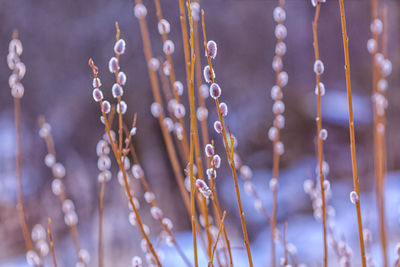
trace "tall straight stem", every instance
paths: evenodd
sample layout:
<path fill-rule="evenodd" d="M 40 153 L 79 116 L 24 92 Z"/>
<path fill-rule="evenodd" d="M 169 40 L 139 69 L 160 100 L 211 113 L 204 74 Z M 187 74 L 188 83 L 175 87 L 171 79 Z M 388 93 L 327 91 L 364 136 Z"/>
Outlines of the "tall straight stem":
<path fill-rule="evenodd" d="M 349 126 L 350 138 L 351 154 L 354 189 L 358 196 L 358 200 L 355 204 L 356 208 L 359 238 L 360 246 L 360 250 L 362 266 L 366 267 L 365 248 L 363 234 L 362 220 L 360 203 L 361 201 L 359 189 L 359 182 L 357 172 L 356 152 L 353 113 L 352 97 L 351 88 L 350 65 L 349 58 L 348 37 L 347 33 L 345 13 L 343 0 L 338 0 L 339 2 L 341 19 L 342 31 L 342 35 L 344 51 L 345 63 L 345 67 L 346 85 L 348 102 L 349 118 Z"/>

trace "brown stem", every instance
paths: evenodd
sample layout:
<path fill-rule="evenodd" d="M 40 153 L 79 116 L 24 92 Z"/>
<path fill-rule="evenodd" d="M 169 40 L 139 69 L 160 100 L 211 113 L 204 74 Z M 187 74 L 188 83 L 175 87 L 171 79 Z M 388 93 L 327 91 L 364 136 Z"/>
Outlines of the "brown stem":
<path fill-rule="evenodd" d="M 48 218 L 48 227 L 47 231 L 49 239 L 50 248 L 53 262 L 54 267 L 57 267 L 57 264 L 55 255 L 54 244 L 52 236 L 51 227 L 51 220 L 52 219 Z"/>
<path fill-rule="evenodd" d="M 346 24 L 344 5 L 343 0 L 339 0 L 340 12 L 341 16 L 342 34 L 344 50 L 345 61 L 345 65 L 346 83 L 348 103 L 349 115 L 349 123 L 351 154 L 352 161 L 353 179 L 354 189 L 358 196 L 358 201 L 355 203 L 356 207 L 358 228 L 360 247 L 362 266 L 365 267 L 366 265 L 365 250 L 364 243 L 362 222 L 361 209 L 360 203 L 361 201 L 359 189 L 359 182 L 357 172 L 356 152 L 353 113 L 352 99 L 351 88 L 350 65 L 349 60 L 348 37 L 347 33 Z"/>
<path fill-rule="evenodd" d="M 219 119 L 221 123 L 222 127 L 222 135 L 224 143 L 227 156 L 233 177 L 236 195 L 241 222 L 244 239 L 246 249 L 249 263 L 250 266 L 254 266 L 253 265 L 248 237 L 247 230 L 245 222 L 244 213 L 242 206 L 240 195 L 236 170 L 235 165 L 233 158 L 233 154 L 229 150 L 232 145 L 232 141 L 230 143 L 231 145 L 228 145 L 226 127 L 225 129 L 225 124 L 219 105 L 220 104 L 218 99 L 216 99 L 215 102 L 218 113 Z M 202 19 L 204 46 L 207 54 L 208 64 L 210 68 L 210 73 L 214 73 L 211 62 L 211 58 L 208 53 L 207 48 L 207 42 L 205 26 L 204 17 L 204 10 L 202 10 Z M 211 74 L 212 83 L 215 83 L 214 78 Z"/>
<path fill-rule="evenodd" d="M 108 138 L 110 142 L 113 153 L 123 177 L 125 189 L 128 196 L 128 199 L 134 213 L 141 233 L 143 237 L 146 241 L 149 247 L 150 251 L 154 258 L 158 266 L 161 266 L 157 253 L 156 253 L 152 244 L 150 241 L 148 236 L 144 230 L 143 225 L 138 212 L 135 206 L 129 185 L 126 172 L 122 160 L 122 154 L 117 145 L 113 139 L 111 133 L 111 131 L 107 117 L 105 113 L 102 108 L 103 102 L 101 99 L 99 102 L 101 112 L 104 119 L 104 122 Z M 93 69 L 94 78 L 96 79 L 98 75 L 98 68 L 94 64 L 92 59 L 89 59 L 89 66 Z M 97 83 L 97 89 L 99 86 Z"/>
<path fill-rule="evenodd" d="M 177 156 L 173 145 L 173 141 L 170 134 L 166 128 L 163 122 L 165 117 L 163 113 L 158 117 L 159 123 L 163 136 L 166 146 L 168 154 L 175 176 L 177 183 L 185 205 L 188 214 L 190 217 L 190 200 L 183 181 L 183 177 Z M 141 32 L 146 63 L 148 63 L 152 57 L 151 46 L 147 25 L 145 18 L 139 18 L 139 24 Z M 147 64 L 149 73 L 152 91 L 155 102 L 163 106 L 162 103 L 159 86 L 156 74 L 154 70 Z M 200 240 L 204 247 L 206 247 L 204 239 L 201 232 L 199 227 L 198 233 Z M 140 0 L 135 0 L 135 4 L 140 4 L 143 2 Z"/>
<path fill-rule="evenodd" d="M 20 109 L 21 111 L 20 102 L 20 98 L 14 98 L 14 108 L 16 140 L 16 171 L 17 193 L 18 201 L 17 205 L 17 209 L 19 213 L 19 217 L 21 226 L 23 233 L 25 244 L 27 251 L 33 250 L 33 246 L 31 240 L 25 213 L 23 197 L 22 180 L 22 139 L 20 121 Z"/>
<path fill-rule="evenodd" d="M 105 180 L 100 182 L 99 195 L 98 203 L 99 213 L 99 226 L 98 233 L 99 237 L 98 246 L 98 257 L 99 267 L 103 267 L 104 265 L 104 253 L 103 234 L 103 221 L 104 203 L 105 185 L 106 181 Z"/>
<path fill-rule="evenodd" d="M 81 248 L 79 239 L 79 235 L 77 230 L 76 225 L 67 225 L 73 242 L 76 254 L 78 259 L 80 259 L 79 252 Z M 53 155 L 56 160 L 56 154 L 55 150 L 54 141 L 51 133 L 48 133 L 44 138 L 44 139 L 48 153 Z M 60 203 L 62 204 L 67 198 L 68 200 L 67 192 L 66 194 L 64 183 L 62 179 L 56 178 L 54 176 L 53 180 L 57 179 L 61 182 L 62 186 L 61 187 L 61 191 L 59 195 Z M 41 127 L 46 123 L 46 119 L 42 116 L 41 115 L 38 120 L 40 128 Z"/>
<path fill-rule="evenodd" d="M 328 252 L 327 241 L 326 218 L 326 202 L 324 184 L 323 161 L 323 140 L 320 135 L 322 128 L 321 98 L 321 93 L 320 82 L 321 78 L 319 74 L 316 74 L 316 86 L 318 90 L 317 97 L 317 139 L 319 170 L 319 177 L 322 205 L 323 238 L 324 246 L 324 266 L 327 267 L 328 263 Z M 318 23 L 320 10 L 321 2 L 318 2 L 316 7 L 314 20 L 312 24 L 313 32 L 313 42 L 315 58 L 315 61 L 319 60 L 319 50 L 317 30 Z"/>
<path fill-rule="evenodd" d="M 224 220 L 226 215 L 226 211 L 224 211 L 223 216 L 221 220 L 218 232 L 216 239 L 216 240 L 213 247 L 211 256 L 210 261 L 208 265 L 208 266 L 212 266 L 213 264 L 213 260 L 214 254 L 216 250 L 219 239 L 221 232 L 224 227 Z"/>

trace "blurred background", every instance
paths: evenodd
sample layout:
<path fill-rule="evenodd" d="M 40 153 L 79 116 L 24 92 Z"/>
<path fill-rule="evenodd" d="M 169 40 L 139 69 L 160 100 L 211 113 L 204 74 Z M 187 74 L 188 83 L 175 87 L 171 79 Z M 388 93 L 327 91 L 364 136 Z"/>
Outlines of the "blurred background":
<path fill-rule="evenodd" d="M 97 265 L 98 175 L 96 145 L 104 130 L 100 122 L 98 105 L 92 99 L 92 74 L 87 64 L 91 56 L 98 65 L 105 95 L 110 99 L 114 76 L 108 72 L 108 61 L 113 54 L 115 35 L 114 21 L 119 21 L 122 37 L 127 43 L 126 53 L 121 57 L 121 69 L 128 75 L 124 98 L 128 104 L 126 119 L 128 124 L 136 111 L 138 131 L 134 143 L 145 172 L 165 214 L 174 221 L 174 229 L 188 256 L 192 254 L 190 224 L 175 181 L 157 120 L 151 116 L 150 106 L 153 101 L 138 22 L 133 13 L 133 1 L 80 0 L 60 1 L 38 0 L 0 0 L 0 130 L 0 266 L 25 266 L 25 250 L 16 209 L 15 156 L 15 140 L 12 99 L 8 85 L 9 70 L 6 63 L 9 42 L 13 30 L 17 28 L 24 48 L 21 58 L 28 70 L 23 81 L 25 92 L 22 102 L 23 164 L 23 188 L 29 226 L 39 223 L 46 225 L 48 216 L 52 218 L 56 253 L 60 266 L 74 266 L 76 260 L 70 236 L 65 226 L 59 201 L 51 192 L 52 175 L 43 162 L 46 151 L 44 142 L 38 135 L 37 117 L 43 114 L 51 125 L 59 161 L 65 164 L 67 175 L 64 179 L 70 198 L 74 200 L 79 218 L 78 227 L 83 246 L 92 253 L 91 267 Z M 218 43 L 218 55 L 214 64 L 218 80 L 223 90 L 223 100 L 230 106 L 227 123 L 239 142 L 238 151 L 243 161 L 253 169 L 255 183 L 269 211 L 272 197 L 267 184 L 271 177 L 272 151 L 267 132 L 272 123 L 270 89 L 275 83 L 275 75 L 271 66 L 276 40 L 273 32 L 275 27 L 272 12 L 278 1 L 268 0 L 215 0 L 200 2 L 206 13 L 207 36 Z M 311 202 L 303 190 L 303 181 L 314 173 L 316 160 L 314 147 L 316 106 L 313 45 L 311 24 L 315 11 L 309 0 L 286 0 L 287 53 L 284 57 L 284 69 L 289 73 L 289 83 L 284 89 L 286 127 L 282 131 L 282 139 L 286 149 L 281 161 L 278 220 L 280 229 L 284 221 L 288 221 L 288 240 L 297 246 L 299 260 L 309 266 L 320 266 L 322 262 L 322 226 L 313 218 Z M 354 252 L 352 259 L 354 266 L 360 266 L 355 209 L 348 199 L 352 186 L 343 51 L 338 1 L 329 0 L 321 8 L 319 31 L 320 54 L 326 68 L 322 78 L 327 92 L 322 101 L 323 124 L 330 134 L 324 145 L 325 159 L 329 164 L 333 196 L 331 203 L 336 209 L 337 233 L 347 239 Z M 375 201 L 371 90 L 371 57 L 365 45 L 370 37 L 370 1 L 349 0 L 345 2 L 349 38 L 354 110 L 363 217 L 373 233 L 372 255 L 377 266 L 381 265 Z M 388 18 L 389 59 L 393 62 L 393 74 L 389 77 L 387 125 L 388 169 L 386 218 L 389 235 L 389 259 L 394 262 L 393 246 L 399 241 L 400 171 L 400 93 L 399 88 L 400 46 L 400 1 L 387 0 Z M 125 196 L 116 178 L 116 169 L 113 161 L 113 180 L 105 187 L 105 266 L 128 266 L 132 257 L 140 254 L 140 233 L 129 224 Z M 241 229 L 232 179 L 228 164 L 224 159 L 217 181 L 222 208 L 227 210 L 226 226 L 232 239 L 238 266 L 246 265 Z M 242 192 L 245 213 L 256 266 L 269 266 L 269 226 L 253 206 L 253 200 Z M 174 64 L 178 80 L 185 81 L 178 0 L 162 1 L 163 15 L 171 24 L 170 38 L 175 42 Z M 158 33 L 154 1 L 144 0 L 148 13 L 147 18 L 154 57 L 163 57 L 161 37 Z M 151 227 L 151 237 L 155 239 L 160 227 L 151 217 L 145 201 L 141 198 L 143 220 Z M 172 249 L 165 247 L 165 266 L 184 265 Z M 212 101 L 208 99 L 210 129 L 217 113 Z M 224 155 L 220 136 L 210 131 L 220 154 Z M 337 260 L 330 249 L 330 258 L 334 267 Z M 139 196 L 144 193 L 138 183 L 135 190 Z M 182 98 L 188 110 L 186 89 Z M 207 61 L 201 57 L 203 67 Z"/>

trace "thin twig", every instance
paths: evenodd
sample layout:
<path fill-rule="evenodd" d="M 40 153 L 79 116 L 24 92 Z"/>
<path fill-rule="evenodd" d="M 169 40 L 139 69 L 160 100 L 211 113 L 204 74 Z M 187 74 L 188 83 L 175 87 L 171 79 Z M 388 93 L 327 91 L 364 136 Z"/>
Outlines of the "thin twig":
<path fill-rule="evenodd" d="M 226 215 L 226 211 L 224 211 L 223 214 L 219 227 L 218 233 L 213 247 L 211 256 L 210 261 L 208 265 L 208 266 L 212 266 L 213 264 L 213 259 L 217 246 L 219 239 L 221 233 L 223 228 L 224 228 L 224 220 Z"/>
<path fill-rule="evenodd" d="M 102 108 L 103 102 L 101 99 L 99 102 L 101 112 L 104 119 L 104 122 L 108 138 L 111 145 L 112 150 L 122 175 L 126 192 L 127 193 L 129 202 L 136 217 L 137 223 L 139 227 L 141 233 L 148 245 L 149 249 L 155 260 L 158 266 L 161 266 L 158 256 L 150 240 L 143 227 L 143 225 L 138 212 L 133 201 L 131 190 L 130 191 L 127 175 L 122 161 L 121 152 L 118 148 L 118 146 L 112 138 L 111 131 L 107 117 L 103 109 Z M 99 89 L 98 79 L 97 81 L 98 73 L 98 68 L 94 64 L 93 60 L 91 58 L 89 61 L 89 66 L 92 68 L 97 87 Z"/>
<path fill-rule="evenodd" d="M 360 201 L 361 203 L 359 188 L 359 182 L 357 172 L 356 152 L 355 143 L 354 123 L 353 114 L 353 110 L 351 88 L 350 65 L 349 61 L 349 57 L 348 38 L 346 24 L 344 5 L 343 0 L 338 0 L 339 2 L 341 18 L 342 32 L 343 43 L 344 49 L 345 63 L 346 85 L 348 102 L 349 116 L 349 125 L 350 139 L 351 153 L 352 163 L 353 179 L 354 189 L 358 196 L 358 201 L 355 202 L 356 207 L 358 228 L 360 247 L 362 266 L 365 267 L 366 265 L 365 250 L 364 243 L 362 221 L 361 210 Z"/>
<path fill-rule="evenodd" d="M 218 113 L 219 121 L 221 122 L 222 130 L 221 134 L 222 134 L 223 139 L 227 156 L 232 173 L 234 182 L 235 190 L 238 206 L 241 222 L 242 229 L 244 238 L 244 241 L 247 253 L 249 264 L 250 266 L 254 266 L 253 265 L 251 254 L 249 241 L 245 222 L 244 213 L 242 206 L 237 176 L 234 160 L 230 151 L 229 150 L 231 146 L 228 145 L 226 129 L 224 119 L 221 112 L 220 107 L 219 99 L 215 99 L 215 102 Z M 203 32 L 204 46 L 206 51 L 208 62 L 210 69 L 210 73 L 214 73 L 211 62 L 211 58 L 206 47 L 207 47 L 207 42 L 205 26 L 204 17 L 204 10 L 202 10 L 202 22 Z M 211 77 L 212 83 L 215 82 L 212 74 Z"/>
<path fill-rule="evenodd" d="M 322 224 L 323 228 L 324 256 L 324 266 L 327 267 L 328 263 L 328 252 L 327 241 L 326 218 L 326 202 L 324 184 L 323 159 L 323 139 L 320 135 L 322 130 L 322 124 L 321 101 L 321 87 L 320 85 L 321 75 L 316 73 L 316 86 L 318 90 L 317 95 L 317 117 L 316 121 L 317 125 L 317 148 L 318 152 L 319 174 L 319 178 L 321 195 L 322 203 Z M 313 42 L 315 58 L 315 61 L 319 60 L 319 50 L 317 30 L 320 10 L 321 2 L 318 2 L 315 11 L 315 16 L 314 20 L 312 24 L 313 32 Z"/>
<path fill-rule="evenodd" d="M 48 227 L 47 231 L 49 239 L 51 253 L 54 267 L 57 267 L 57 264 L 55 254 L 54 244 L 52 236 L 51 227 L 51 220 L 52 219 L 48 218 Z"/>

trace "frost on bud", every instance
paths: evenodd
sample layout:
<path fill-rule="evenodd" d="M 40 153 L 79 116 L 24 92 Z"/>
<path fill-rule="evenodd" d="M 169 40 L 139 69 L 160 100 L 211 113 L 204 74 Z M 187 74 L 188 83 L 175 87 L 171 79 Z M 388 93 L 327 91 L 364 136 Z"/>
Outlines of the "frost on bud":
<path fill-rule="evenodd" d="M 323 183 L 323 187 L 325 191 L 329 191 L 331 186 L 330 187 L 330 183 L 329 180 L 324 180 Z"/>
<path fill-rule="evenodd" d="M 284 128 L 285 124 L 285 118 L 284 116 L 280 114 L 281 115 L 279 115 L 275 117 L 273 122 L 274 126 L 280 129 Z"/>
<path fill-rule="evenodd" d="M 375 39 L 372 38 L 368 40 L 367 43 L 367 49 L 370 54 L 372 54 L 376 52 L 377 50 L 377 43 Z"/>
<path fill-rule="evenodd" d="M 142 4 L 136 4 L 134 8 L 134 14 L 136 18 L 140 19 L 145 18 L 147 14 L 147 10 L 145 6 Z"/>
<path fill-rule="evenodd" d="M 169 40 L 166 40 L 163 45 L 163 52 L 167 55 L 172 55 L 170 54 L 174 53 L 174 51 L 175 47 L 173 41 Z"/>
<path fill-rule="evenodd" d="M 176 124 L 175 122 L 174 129 L 175 133 L 178 139 L 179 140 L 183 140 L 183 129 L 182 125 L 178 122 Z"/>
<path fill-rule="evenodd" d="M 28 265 L 33 266 L 40 266 L 42 264 L 42 260 L 41 259 L 35 251 L 31 250 L 29 250 L 26 254 L 26 258 Z"/>
<path fill-rule="evenodd" d="M 92 84 L 93 88 L 100 88 L 102 85 L 101 80 L 98 78 L 94 78 Z"/>
<path fill-rule="evenodd" d="M 46 241 L 42 239 L 43 240 L 39 240 L 36 244 L 36 248 L 38 251 L 40 255 L 44 257 L 48 255 L 49 251 L 49 247 Z"/>
<path fill-rule="evenodd" d="M 195 2 L 191 2 L 190 4 L 192 11 L 192 19 L 195 21 L 199 21 L 200 17 L 199 16 L 200 11 L 200 7 L 199 3 Z"/>
<path fill-rule="evenodd" d="M 97 162 L 98 168 L 100 171 L 104 171 L 109 170 L 111 166 L 111 162 L 110 158 L 106 155 L 103 155 L 98 158 L 98 164 Z"/>
<path fill-rule="evenodd" d="M 126 83 L 126 78 L 127 80 L 126 75 L 125 73 L 121 71 L 120 73 L 119 71 L 117 78 L 117 82 L 121 85 L 125 85 Z"/>
<path fill-rule="evenodd" d="M 156 102 L 153 102 L 151 105 L 151 112 L 154 117 L 157 118 L 160 116 L 163 110 L 160 104 Z"/>
<path fill-rule="evenodd" d="M 284 9 L 278 6 L 279 7 L 276 7 L 273 11 L 273 17 L 276 23 L 277 21 L 277 23 L 285 21 L 286 17 L 286 13 Z"/>
<path fill-rule="evenodd" d="M 380 19 L 376 19 L 371 23 L 370 27 L 371 33 L 375 34 L 379 34 L 378 35 L 382 33 L 383 28 L 383 24 L 381 20 Z"/>
<path fill-rule="evenodd" d="M 9 84 L 10 88 L 14 87 L 16 85 L 18 81 L 18 79 L 17 75 L 13 73 L 13 74 L 10 75 L 9 80 Z"/>
<path fill-rule="evenodd" d="M 90 260 L 90 255 L 88 251 L 84 249 L 80 249 L 78 253 L 79 258 L 85 265 L 89 264 Z"/>
<path fill-rule="evenodd" d="M 317 85 L 315 88 L 315 95 L 318 95 L 318 89 L 321 89 L 320 90 L 320 95 L 323 96 L 324 96 L 326 91 L 325 88 L 324 84 L 321 82 L 319 84 L 319 88 L 318 87 Z"/>
<path fill-rule="evenodd" d="M 33 241 L 36 242 L 40 240 L 45 240 L 46 238 L 46 232 L 44 228 L 41 224 L 37 224 L 33 227 L 31 236 Z"/>
<path fill-rule="evenodd" d="M 213 163 L 215 167 L 216 168 L 220 168 L 221 163 L 221 159 L 219 155 L 214 155 L 213 158 Z"/>
<path fill-rule="evenodd" d="M 276 143 L 275 146 L 275 150 L 278 155 L 283 155 L 284 151 L 284 146 L 282 142 L 280 141 Z"/>
<path fill-rule="evenodd" d="M 354 191 L 353 190 L 350 194 L 350 201 L 354 204 L 355 204 L 359 201 L 359 197 L 357 193 Z"/>
<path fill-rule="evenodd" d="M 136 127 L 132 127 L 130 131 L 130 133 L 132 136 L 136 135 L 137 131 L 137 128 Z"/>
<path fill-rule="evenodd" d="M 117 98 L 122 96 L 124 92 L 122 86 L 117 83 L 115 83 L 112 87 L 112 94 L 114 98 Z"/>
<path fill-rule="evenodd" d="M 214 128 L 217 133 L 221 133 L 223 129 L 222 125 L 220 121 L 215 121 L 214 124 Z"/>
<path fill-rule="evenodd" d="M 272 126 L 272 128 L 271 126 L 268 132 L 268 137 L 271 141 L 275 141 L 275 140 L 278 136 L 278 129 L 276 127 Z"/>
<path fill-rule="evenodd" d="M 163 215 L 163 213 L 161 209 L 159 207 L 155 206 L 153 207 L 152 207 L 150 211 L 153 218 L 157 220 L 162 219 Z"/>
<path fill-rule="evenodd" d="M 153 71 L 157 71 L 159 69 L 160 63 L 158 59 L 156 58 L 151 58 L 149 62 L 148 63 L 149 68 L 153 70 Z"/>
<path fill-rule="evenodd" d="M 120 101 L 120 103 L 118 103 L 116 109 L 118 114 L 120 113 L 125 114 L 127 110 L 127 105 L 125 101 Z"/>
<path fill-rule="evenodd" d="M 53 165 L 52 170 L 53 176 L 56 178 L 63 178 L 65 176 L 66 172 L 65 168 L 64 168 L 63 164 L 59 163 L 57 163 Z"/>
<path fill-rule="evenodd" d="M 400 243 L 397 243 L 395 247 L 394 253 L 395 251 L 396 256 L 400 256 Z"/>
<path fill-rule="evenodd" d="M 46 166 L 50 168 L 55 164 L 56 160 L 54 155 L 49 153 L 45 156 L 45 157 L 44 161 Z"/>
<path fill-rule="evenodd" d="M 286 44 L 283 42 L 278 42 L 275 47 L 275 53 L 279 56 L 281 57 L 286 53 L 287 49 Z"/>
<path fill-rule="evenodd" d="M 93 99 L 97 102 L 101 101 L 103 99 L 103 95 L 102 91 L 96 88 L 97 89 L 94 89 L 92 93 Z"/>
<path fill-rule="evenodd" d="M 325 0 L 311 0 L 311 2 L 314 8 L 315 6 L 316 8 L 317 3 L 324 3 L 327 1 Z"/>
<path fill-rule="evenodd" d="M 99 173 L 98 177 L 98 181 L 99 183 L 106 182 L 110 181 L 112 177 L 112 175 L 110 171 L 106 170 L 107 171 L 104 171 L 100 173 Z"/>
<path fill-rule="evenodd" d="M 214 148 L 211 144 L 207 144 L 205 147 L 205 153 L 207 157 L 212 157 L 214 154 Z"/>
<path fill-rule="evenodd" d="M 199 107 L 197 110 L 196 114 L 197 118 L 199 121 L 203 121 L 203 120 L 207 119 L 208 115 L 208 111 L 207 108 L 203 107 Z"/>
<path fill-rule="evenodd" d="M 209 94 L 209 89 L 207 85 L 206 84 L 202 84 L 199 88 L 201 96 L 205 99 L 208 98 Z"/>
<path fill-rule="evenodd" d="M 285 109 L 285 105 L 284 104 L 282 101 L 278 100 L 279 101 L 275 101 L 272 108 L 274 114 L 279 114 L 283 113 Z"/>
<path fill-rule="evenodd" d="M 281 24 L 277 24 L 279 25 L 276 25 L 275 30 L 275 35 L 277 39 L 281 40 L 286 38 L 287 36 L 287 30 L 285 26 Z"/>
<path fill-rule="evenodd" d="M 163 121 L 163 123 L 166 129 L 170 132 L 173 130 L 174 126 L 172 119 L 168 117 L 165 117 Z"/>
<path fill-rule="evenodd" d="M 330 169 L 329 164 L 325 161 L 323 161 L 322 164 L 322 168 L 323 176 L 326 177 L 328 176 Z M 316 175 L 319 176 L 320 174 L 320 169 L 319 165 L 317 165 L 315 171 Z"/>
<path fill-rule="evenodd" d="M 217 177 L 217 173 L 216 170 L 215 170 L 212 168 L 208 168 L 206 171 L 207 176 L 209 180 L 214 179 Z"/>
<path fill-rule="evenodd" d="M 212 193 L 212 192 L 205 182 L 203 180 L 199 179 L 197 179 L 196 182 L 196 186 L 199 190 L 202 195 L 206 198 L 209 198 Z"/>
<path fill-rule="evenodd" d="M 168 218 L 163 218 L 162 221 L 163 225 L 164 225 L 170 230 L 172 230 L 173 226 L 173 225 L 172 221 Z"/>
<path fill-rule="evenodd" d="M 184 117 L 186 112 L 185 113 L 185 108 L 183 104 L 178 104 L 175 106 L 174 113 L 175 117 L 179 119 L 183 118 Z"/>
<path fill-rule="evenodd" d="M 392 72 L 392 64 L 390 60 L 386 59 L 383 61 L 382 70 L 382 71 L 385 76 L 389 76 Z"/>
<path fill-rule="evenodd" d="M 62 211 L 66 214 L 74 211 L 75 209 L 74 203 L 69 199 L 67 199 L 63 201 L 62 206 Z"/>
<path fill-rule="evenodd" d="M 14 53 L 20 56 L 21 55 L 23 51 L 23 47 L 21 41 L 17 39 L 12 39 L 9 44 L 9 52 L 10 54 Z"/>
<path fill-rule="evenodd" d="M 215 100 L 219 98 L 221 94 L 221 90 L 220 86 L 216 83 L 212 83 L 210 87 L 210 95 L 214 100 L 215 98 Z"/>
<path fill-rule="evenodd" d="M 227 116 L 228 112 L 228 107 L 226 103 L 222 102 L 221 102 L 219 106 L 222 116 L 225 116 L 223 117 Z"/>
<path fill-rule="evenodd" d="M 246 165 L 242 165 L 240 168 L 240 174 L 244 180 L 249 180 L 251 179 L 253 175 L 252 171 L 250 167 Z"/>
<path fill-rule="evenodd" d="M 255 191 L 255 188 L 252 182 L 250 181 L 246 181 L 244 184 L 244 189 L 247 195 L 251 196 L 254 195 Z"/>
<path fill-rule="evenodd" d="M 324 141 L 327 139 L 328 135 L 328 131 L 325 129 L 321 129 L 321 131 L 319 133 L 319 138 L 323 140 Z"/>
<path fill-rule="evenodd" d="M 26 73 L 26 67 L 24 63 L 23 62 L 19 62 L 17 63 L 16 63 L 15 67 L 15 71 L 17 74 L 19 79 L 22 80 Z"/>
<path fill-rule="evenodd" d="M 287 72 L 283 71 L 279 73 L 278 78 L 278 82 L 281 87 L 283 87 L 287 85 L 288 81 L 288 76 Z"/>
<path fill-rule="evenodd" d="M 255 209 L 260 212 L 263 210 L 263 204 L 261 200 L 259 199 L 255 199 L 254 204 Z"/>
<path fill-rule="evenodd" d="M 384 61 L 384 57 L 382 53 L 376 53 L 375 56 L 374 61 L 375 59 L 375 63 L 381 66 L 382 66 Z"/>
<path fill-rule="evenodd" d="M 283 67 L 283 63 L 281 57 L 277 56 L 276 55 L 273 59 L 272 64 L 272 69 L 277 72 L 278 71 L 282 69 Z"/>
<path fill-rule="evenodd" d="M 139 165 L 135 164 L 132 167 L 132 172 L 133 176 L 137 179 L 140 179 L 144 174 L 143 170 L 142 169 Z"/>
<path fill-rule="evenodd" d="M 102 102 L 102 106 L 101 109 L 102 107 L 102 112 L 105 112 L 103 113 L 108 114 L 110 112 L 111 108 L 111 104 L 106 100 Z"/>
<path fill-rule="evenodd" d="M 142 267 L 143 262 L 141 258 L 138 256 L 134 256 L 132 259 L 131 264 L 132 262 L 132 267 Z"/>
<path fill-rule="evenodd" d="M 24 88 L 22 84 L 21 83 L 17 83 L 12 87 L 11 92 L 12 96 L 15 98 L 22 98 L 24 94 Z"/>
<path fill-rule="evenodd" d="M 163 35 L 165 32 L 165 34 L 169 34 L 170 30 L 170 24 L 167 20 L 163 19 L 161 19 L 158 23 L 158 31 L 160 35 Z"/>
<path fill-rule="evenodd" d="M 324 65 L 322 61 L 320 60 L 316 60 L 314 64 L 314 72 L 318 75 L 322 75 L 324 71 Z"/>
<path fill-rule="evenodd" d="M 63 187 L 62 182 L 58 179 L 54 179 L 51 184 L 51 188 L 54 195 L 60 195 L 63 189 Z"/>
<path fill-rule="evenodd" d="M 73 212 L 66 213 L 64 217 L 65 224 L 68 226 L 75 226 L 78 222 L 78 217 L 75 211 L 71 211 Z"/>
<path fill-rule="evenodd" d="M 271 191 L 276 191 L 276 190 L 278 186 L 278 182 L 277 178 L 271 178 L 271 180 L 269 182 L 269 187 Z"/>
<path fill-rule="evenodd" d="M 115 43 L 114 48 L 114 52 L 119 55 L 123 54 L 125 52 L 126 44 L 125 40 L 121 39 L 120 39 Z"/>
<path fill-rule="evenodd" d="M 167 62 L 169 61 L 165 61 L 163 64 L 163 68 L 162 69 L 165 76 L 169 76 L 171 72 L 171 65 Z"/>
<path fill-rule="evenodd" d="M 271 89 L 271 97 L 273 100 L 277 100 L 282 98 L 283 95 L 281 90 L 278 85 L 274 85 Z"/>
<path fill-rule="evenodd" d="M 207 42 L 207 50 L 206 55 L 207 57 L 207 53 L 208 51 L 208 56 L 212 58 L 212 59 L 216 59 L 215 58 L 217 54 L 217 45 L 215 41 L 211 40 Z"/>
<path fill-rule="evenodd" d="M 183 82 L 177 81 L 175 81 L 174 84 L 174 88 L 178 95 L 180 96 L 182 95 L 184 91 L 184 87 L 182 83 Z"/>
<path fill-rule="evenodd" d="M 212 72 L 209 66 L 210 65 L 206 65 L 203 70 L 203 75 L 206 82 L 208 83 L 212 82 L 213 79 L 215 79 L 215 73 L 213 69 Z"/>
<path fill-rule="evenodd" d="M 314 182 L 310 179 L 306 179 L 303 184 L 303 189 L 305 193 L 309 194 L 313 191 L 314 187 Z"/>
<path fill-rule="evenodd" d="M 51 131 L 51 127 L 48 123 L 44 123 L 40 129 L 39 132 L 39 136 L 43 138 L 47 137 L 50 133 Z"/>
<path fill-rule="evenodd" d="M 378 85 L 378 89 L 380 92 L 384 92 L 386 91 L 388 87 L 388 83 L 386 79 L 380 79 L 378 82 L 377 87 Z"/>
<path fill-rule="evenodd" d="M 128 219 L 129 223 L 133 226 L 136 226 L 137 222 L 135 213 L 134 212 L 130 212 L 129 215 Z"/>
<path fill-rule="evenodd" d="M 175 108 L 175 107 L 178 103 L 173 97 L 172 99 L 168 101 L 168 109 L 171 113 L 174 112 Z"/>
<path fill-rule="evenodd" d="M 118 61 L 116 57 L 112 57 L 109 62 L 108 67 L 109 67 L 109 71 L 112 73 L 115 73 L 118 69 L 119 71 L 119 65 Z"/>
<path fill-rule="evenodd" d="M 154 193 L 150 192 L 145 192 L 144 197 L 146 202 L 149 203 L 150 203 L 155 200 L 155 196 Z"/>

